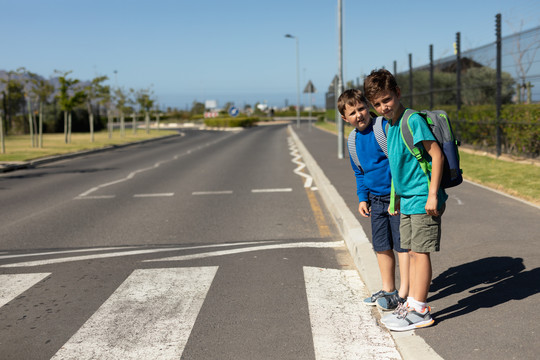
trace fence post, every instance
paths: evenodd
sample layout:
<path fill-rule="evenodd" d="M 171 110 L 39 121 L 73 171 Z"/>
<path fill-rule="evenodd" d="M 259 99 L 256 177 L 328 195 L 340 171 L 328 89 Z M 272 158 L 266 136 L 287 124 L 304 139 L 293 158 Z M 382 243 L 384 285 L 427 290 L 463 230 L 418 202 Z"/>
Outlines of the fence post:
<path fill-rule="evenodd" d="M 415 107 L 413 105 L 413 76 L 412 57 L 412 53 L 409 53 L 409 90 L 410 98 L 409 107 L 411 108 Z"/>
<path fill-rule="evenodd" d="M 456 35 L 456 102 L 457 114 L 456 118 L 459 122 L 459 114 L 461 107 L 461 60 L 460 37 L 460 32 L 457 32 Z"/>
<path fill-rule="evenodd" d="M 434 74 L 433 55 L 433 44 L 430 44 L 429 49 L 430 69 L 430 84 L 429 82 L 430 90 L 430 111 L 431 109 L 432 111 L 434 103 L 433 105 L 434 92 L 433 94 L 434 88 L 433 90 L 434 82 Z"/>
<path fill-rule="evenodd" d="M 501 136 L 502 134 L 500 121 L 501 103 L 501 91 L 502 87 L 501 68 L 502 52 L 501 29 L 501 15 L 500 13 L 496 15 L 496 77 L 496 153 L 498 158 L 501 154 Z"/>

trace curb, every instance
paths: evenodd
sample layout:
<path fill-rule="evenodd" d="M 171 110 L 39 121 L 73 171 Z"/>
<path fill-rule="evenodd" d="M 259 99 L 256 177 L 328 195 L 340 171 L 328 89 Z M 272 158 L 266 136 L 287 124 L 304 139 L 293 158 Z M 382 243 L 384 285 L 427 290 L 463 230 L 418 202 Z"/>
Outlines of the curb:
<path fill-rule="evenodd" d="M 359 273 L 370 293 L 377 291 L 380 287 L 381 281 L 377 260 L 370 242 L 364 230 L 335 188 L 328 179 L 297 135 L 290 124 L 288 129 L 299 150 L 302 157 L 318 188 L 324 202 L 333 217 L 353 259 Z M 404 360 L 420 360 L 443 359 L 421 337 L 416 335 L 414 331 L 408 331 L 400 333 L 389 331 L 396 345 Z M 377 308 L 379 315 L 384 313 Z"/>

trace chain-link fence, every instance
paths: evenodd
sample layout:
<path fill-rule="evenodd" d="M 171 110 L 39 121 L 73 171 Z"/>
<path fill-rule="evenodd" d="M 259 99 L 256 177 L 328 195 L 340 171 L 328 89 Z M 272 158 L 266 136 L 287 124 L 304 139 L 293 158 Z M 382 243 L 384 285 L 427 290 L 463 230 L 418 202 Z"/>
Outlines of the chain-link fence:
<path fill-rule="evenodd" d="M 417 109 L 442 109 L 447 111 L 451 118 L 457 137 L 465 144 L 499 153 L 512 153 L 537 158 L 540 153 L 540 26 L 532 29 L 501 38 L 500 33 L 500 15 L 497 15 L 495 24 L 496 34 L 493 43 L 473 49 L 461 52 L 460 45 L 460 33 L 456 33 L 455 55 L 433 60 L 433 46 L 429 44 L 429 57 L 426 65 L 412 67 L 412 54 L 409 54 L 408 71 L 397 72 L 397 64 L 394 60 L 394 71 L 402 93 L 402 101 L 405 106 Z M 331 83 L 326 99 L 328 109 L 335 101 L 336 97 Z"/>
<path fill-rule="evenodd" d="M 457 137 L 464 143 L 488 150 L 494 150 L 499 154 L 503 152 L 535 157 L 540 156 L 540 26 L 532 29 L 508 36 L 490 44 L 462 52 L 460 50 L 460 33 L 456 34 L 455 55 L 433 61 L 431 45 L 429 64 L 413 68 L 411 65 L 412 53 L 409 57 L 409 70 L 395 74 L 402 90 L 402 100 L 405 106 L 420 109 L 442 108 L 451 115 Z M 497 47 L 500 43 L 500 63 L 497 59 L 498 53 Z M 496 106 L 499 98 L 500 106 Z M 394 74 L 396 65 L 394 61 Z"/>

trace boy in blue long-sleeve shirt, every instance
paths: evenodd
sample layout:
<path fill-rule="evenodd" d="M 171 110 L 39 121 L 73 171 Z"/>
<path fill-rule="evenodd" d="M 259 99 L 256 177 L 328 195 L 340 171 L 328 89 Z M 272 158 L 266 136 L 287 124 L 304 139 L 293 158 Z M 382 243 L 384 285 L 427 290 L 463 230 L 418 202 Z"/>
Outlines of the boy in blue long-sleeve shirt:
<path fill-rule="evenodd" d="M 376 140 L 373 128 L 373 120 L 370 114 L 367 100 L 361 91 L 356 89 L 350 89 L 341 94 L 338 100 L 338 109 L 343 120 L 347 122 L 354 127 L 356 152 L 361 165 L 360 169 L 351 158 L 351 165 L 355 174 L 359 204 L 358 210 L 361 216 L 371 218 L 372 238 L 373 247 L 376 254 L 382 281 L 382 289 L 363 301 L 368 305 L 376 305 L 384 310 L 392 310 L 405 301 L 408 294 L 408 253 L 400 247 L 399 225 L 399 216 L 391 216 L 388 212 L 391 189 L 391 173 L 388 159 Z M 398 251 L 398 256 L 400 267 L 400 287 L 398 292 L 395 287 L 395 268 L 396 264 L 394 250 Z M 383 120 L 383 130 L 387 120 Z"/>

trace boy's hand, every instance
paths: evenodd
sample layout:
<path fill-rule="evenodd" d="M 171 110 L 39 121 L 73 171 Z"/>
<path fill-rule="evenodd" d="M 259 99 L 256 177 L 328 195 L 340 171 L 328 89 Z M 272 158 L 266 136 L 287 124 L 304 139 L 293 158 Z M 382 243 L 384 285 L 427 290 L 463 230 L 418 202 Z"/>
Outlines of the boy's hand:
<path fill-rule="evenodd" d="M 392 216 L 394 216 L 399 215 L 400 211 L 400 197 L 398 196 L 395 197 L 394 206 L 394 210 L 393 212 L 389 211 L 391 210 L 389 206 L 388 210 L 388 213 Z"/>
<path fill-rule="evenodd" d="M 425 209 L 427 214 L 433 216 L 438 216 L 439 214 L 438 209 L 437 211 L 438 200 L 436 195 L 429 195 L 426 204 Z"/>
<path fill-rule="evenodd" d="M 360 214 L 364 217 L 369 217 L 370 215 L 370 211 L 368 205 L 368 203 L 364 201 L 363 201 L 359 203 L 359 208 L 358 210 Z"/>

